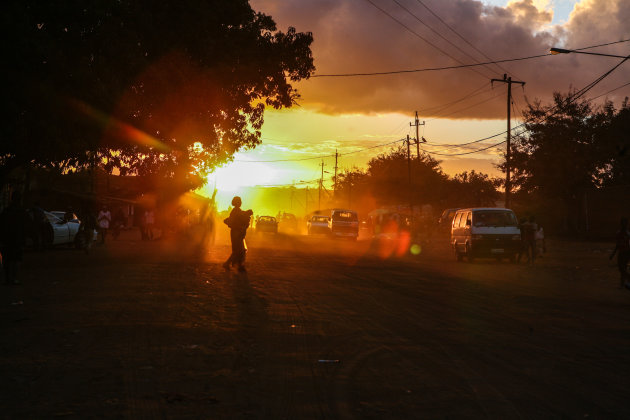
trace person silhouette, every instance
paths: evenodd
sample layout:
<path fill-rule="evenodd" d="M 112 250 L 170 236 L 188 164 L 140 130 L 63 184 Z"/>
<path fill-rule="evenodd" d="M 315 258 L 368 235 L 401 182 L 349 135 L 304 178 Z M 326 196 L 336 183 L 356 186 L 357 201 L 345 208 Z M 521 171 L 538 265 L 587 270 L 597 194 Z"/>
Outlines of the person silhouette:
<path fill-rule="evenodd" d="M 630 258 L 630 231 L 628 228 L 628 219 L 624 217 L 620 219 L 620 226 L 616 236 L 616 242 L 615 247 L 609 258 L 612 260 L 617 253 L 617 264 L 620 275 L 620 288 L 626 287 L 630 288 L 629 275 L 627 269 Z"/>
<path fill-rule="evenodd" d="M 18 275 L 18 270 L 23 257 L 23 248 L 25 244 L 25 240 L 28 227 L 32 222 L 28 214 L 21 204 L 22 194 L 17 190 L 12 193 L 10 205 L 4 209 L 0 215 L 0 249 L 1 259 L 5 275 L 5 282 L 9 284 L 19 284 Z"/>
<path fill-rule="evenodd" d="M 234 207 L 230 213 L 229 217 L 223 221 L 230 229 L 230 235 L 232 251 L 231 255 L 223 265 L 224 269 L 229 270 L 232 265 L 237 265 L 239 271 L 244 272 L 246 271 L 244 264 L 245 262 L 246 251 L 245 238 L 247 229 L 249 226 L 253 213 L 252 209 L 244 211 L 241 209 L 242 201 L 240 197 L 234 196 L 231 203 Z"/>

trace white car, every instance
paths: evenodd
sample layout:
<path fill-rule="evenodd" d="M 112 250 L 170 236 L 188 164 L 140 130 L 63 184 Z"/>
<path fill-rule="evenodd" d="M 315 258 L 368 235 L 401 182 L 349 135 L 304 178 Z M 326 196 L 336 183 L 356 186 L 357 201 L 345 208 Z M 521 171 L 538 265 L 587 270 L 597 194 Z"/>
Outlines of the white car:
<path fill-rule="evenodd" d="M 64 218 L 65 212 L 57 211 L 45 212 L 45 214 L 53 229 L 53 234 L 52 245 L 74 244 L 78 247 L 82 247 L 85 245 L 80 242 L 83 238 L 81 236 L 77 237 L 77 233 L 80 231 L 81 222 L 74 213 L 68 222 Z M 96 230 L 94 230 L 92 234 L 92 241 L 96 240 L 97 236 Z"/>
<path fill-rule="evenodd" d="M 328 225 L 329 217 L 320 215 L 313 215 L 307 222 L 307 230 L 309 235 L 320 234 L 330 234 L 330 230 Z"/>

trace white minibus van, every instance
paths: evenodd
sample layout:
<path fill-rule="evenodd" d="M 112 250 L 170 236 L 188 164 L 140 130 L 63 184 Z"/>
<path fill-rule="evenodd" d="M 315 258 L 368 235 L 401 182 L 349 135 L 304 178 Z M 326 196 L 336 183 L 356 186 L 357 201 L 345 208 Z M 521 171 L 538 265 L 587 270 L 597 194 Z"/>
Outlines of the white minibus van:
<path fill-rule="evenodd" d="M 355 211 L 346 209 L 332 209 L 330 215 L 328 223 L 329 232 L 332 237 L 345 237 L 353 240 L 357 240 L 359 232 L 359 225 L 358 216 Z"/>
<path fill-rule="evenodd" d="M 516 255 L 520 252 L 521 242 L 521 236 L 516 216 L 512 210 L 504 208 L 467 208 L 458 210 L 453 219 L 451 229 L 451 245 L 458 261 L 462 260 L 465 255 L 470 262 L 477 257 L 488 257 L 497 259 L 508 258 L 512 261 L 516 261 Z"/>

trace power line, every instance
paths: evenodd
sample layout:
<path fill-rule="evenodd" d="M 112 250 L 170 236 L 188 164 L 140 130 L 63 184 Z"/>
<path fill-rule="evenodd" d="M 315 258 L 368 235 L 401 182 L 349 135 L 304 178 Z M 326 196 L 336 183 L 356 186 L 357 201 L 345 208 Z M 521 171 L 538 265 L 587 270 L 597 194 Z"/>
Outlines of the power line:
<path fill-rule="evenodd" d="M 351 154 L 359 153 L 364 151 L 369 150 L 380 147 L 382 147 L 390 145 L 404 141 L 404 139 L 400 139 L 387 143 L 381 144 L 365 148 L 355 151 L 343 153 L 339 153 L 339 156 L 343 156 Z"/>
<path fill-rule="evenodd" d="M 446 22 L 421 0 L 415 0 L 420 4 L 426 9 L 434 16 L 444 25 L 467 44 L 484 57 L 488 60 L 493 61 L 493 59 L 488 56 L 471 43 L 464 37 Z M 506 73 L 510 73 L 506 69 L 499 65 L 500 64 L 493 63 L 501 70 Z"/>
<path fill-rule="evenodd" d="M 425 42 L 434 48 L 450 58 L 456 62 L 463 65 L 464 63 L 459 60 L 430 41 L 406 25 L 388 12 L 377 5 L 371 0 L 365 0 L 368 2 L 381 12 L 389 17 L 411 33 Z M 476 70 L 472 69 L 478 74 L 485 78 L 486 76 Z"/>
<path fill-rule="evenodd" d="M 602 96 L 604 96 L 606 95 L 622 88 L 630 85 L 630 82 L 629 82 L 622 85 L 612 89 L 595 97 L 588 99 L 588 101 L 591 101 L 596 99 Z"/>
<path fill-rule="evenodd" d="M 471 59 L 475 62 L 479 62 L 479 60 L 474 57 L 470 55 L 448 39 L 422 20 L 421 18 L 404 6 L 397 0 L 392 0 L 400 7 L 419 22 L 439 37 L 448 43 L 459 51 L 466 56 Z M 492 71 L 489 67 L 487 68 Z"/>
<path fill-rule="evenodd" d="M 498 93 L 496 94 L 483 100 L 470 105 L 452 112 L 445 114 L 439 114 L 435 115 L 430 119 L 426 121 L 432 121 L 439 118 L 442 118 L 453 115 L 471 108 L 482 104 L 487 102 L 502 95 L 502 93 Z"/>
<path fill-rule="evenodd" d="M 486 90 L 491 90 L 486 81 L 482 85 L 460 98 L 453 101 L 431 107 L 419 109 L 419 112 L 424 113 L 431 111 L 435 112 L 439 112 L 447 108 L 451 105 L 453 105 L 471 97 L 485 93 L 485 91 L 481 92 L 479 91 Z"/>
<path fill-rule="evenodd" d="M 582 96 L 589 90 L 604 79 L 625 62 L 629 59 L 630 59 L 630 55 L 629 55 L 611 69 L 595 80 L 574 94 L 574 98 L 577 99 Z"/>
<path fill-rule="evenodd" d="M 324 74 L 314 75 L 310 78 L 337 77 L 355 77 L 378 76 L 399 74 L 438 71 L 458 69 L 481 66 L 489 64 L 520 61 L 550 56 L 548 53 L 535 55 L 523 57 L 499 60 L 470 64 L 466 64 L 450 66 L 416 69 L 400 70 L 381 72 L 352 73 Z"/>
<path fill-rule="evenodd" d="M 551 56 L 549 53 L 535 55 L 515 58 L 498 60 L 494 60 L 486 62 L 470 64 L 466 64 L 455 66 L 449 66 L 428 68 L 390 71 L 384 72 L 345 73 L 331 74 L 316 74 L 310 77 L 312 78 L 333 77 L 353 77 L 376 76 L 399 74 L 424 72 L 435 71 L 449 70 L 480 66 L 491 64 L 496 64 L 508 62 L 522 61 L 532 59 Z M 576 51 L 595 48 L 603 46 L 616 44 L 630 41 L 630 39 L 623 40 L 574 49 Z"/>
<path fill-rule="evenodd" d="M 566 106 L 574 102 L 595 86 L 622 64 L 630 58 L 630 57 L 627 57 L 608 71 L 569 97 L 564 105 L 555 106 L 551 109 L 556 108 L 555 112 L 551 112 L 546 115 L 542 116 L 541 120 L 547 120 L 561 111 L 563 106 Z M 449 154 L 444 153 L 424 151 L 429 154 L 444 156 L 459 156 L 481 152 L 506 142 L 508 140 L 470 152 Z M 612 91 L 617 90 L 625 86 L 630 85 L 630 82 L 613 89 L 610 91 L 598 96 L 587 100 L 590 101 L 606 94 Z M 521 127 L 526 126 L 526 123 L 522 123 L 510 129 L 511 132 Z M 506 133 L 507 133 L 507 129 L 505 132 L 477 141 L 478 142 Z M 520 137 L 528 130 L 525 130 L 517 134 L 513 137 Z M 465 143 L 454 146 L 462 146 L 468 144 L 472 144 L 473 142 L 469 143 Z M 543 122 L 544 121 L 540 121 L 539 124 Z"/>
<path fill-rule="evenodd" d="M 625 39 L 623 40 L 615 41 L 597 45 L 579 48 L 573 48 L 573 50 L 578 51 L 595 48 L 605 46 L 617 44 L 626 42 L 630 41 L 630 39 Z"/>
<path fill-rule="evenodd" d="M 498 146 L 504 143 L 508 140 L 504 140 L 502 141 L 494 144 L 480 149 L 477 149 L 473 151 L 460 153 L 453 153 L 449 154 L 445 153 L 433 152 L 426 151 L 423 149 L 424 152 L 430 155 L 451 156 L 458 156 L 472 154 L 481 152 Z"/>
<path fill-rule="evenodd" d="M 286 162 L 293 162 L 310 160 L 321 159 L 329 157 L 335 157 L 335 154 L 328 154 L 324 155 L 321 155 L 304 158 L 290 159 L 263 160 L 235 160 L 236 162 L 245 163 L 263 163 Z M 338 156 L 343 156 L 358 153 L 380 147 L 382 147 L 397 143 L 402 141 L 405 139 L 399 139 L 394 141 L 363 148 L 359 150 L 343 153 L 339 153 Z"/>

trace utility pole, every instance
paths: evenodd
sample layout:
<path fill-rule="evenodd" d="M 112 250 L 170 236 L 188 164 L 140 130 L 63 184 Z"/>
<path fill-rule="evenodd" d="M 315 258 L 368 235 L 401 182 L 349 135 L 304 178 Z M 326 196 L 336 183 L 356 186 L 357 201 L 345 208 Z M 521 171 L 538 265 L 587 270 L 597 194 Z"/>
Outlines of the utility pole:
<path fill-rule="evenodd" d="M 335 158 L 334 177 L 334 181 L 333 198 L 337 197 L 336 196 L 337 179 L 338 163 L 338 153 L 336 148 Z"/>
<path fill-rule="evenodd" d="M 511 181 L 510 177 L 511 167 L 511 87 L 514 82 L 523 86 L 524 86 L 526 82 L 513 80 L 504 73 L 503 79 L 491 79 L 491 83 L 498 82 L 507 83 L 508 87 L 507 100 L 507 123 L 506 154 L 506 168 L 505 191 L 505 207 L 510 209 L 510 199 Z"/>
<path fill-rule="evenodd" d="M 293 209 L 293 202 L 295 190 L 295 180 L 291 188 L 291 192 L 290 201 L 291 203 L 290 208 Z"/>
<path fill-rule="evenodd" d="M 415 120 L 414 124 L 410 123 L 410 126 L 413 127 L 415 126 L 416 130 L 415 145 L 416 143 L 417 150 L 417 154 L 418 162 L 420 162 L 420 155 L 419 142 L 420 144 L 419 127 L 420 125 L 424 126 L 425 124 L 425 120 L 421 123 L 419 123 L 418 115 L 418 111 L 416 111 L 415 114 Z M 426 142 L 423 137 L 421 141 Z"/>
<path fill-rule="evenodd" d="M 324 165 L 324 161 L 322 159 L 321 166 L 321 177 L 319 183 L 319 195 L 318 210 L 321 210 L 321 195 L 323 184 Z"/>
<path fill-rule="evenodd" d="M 407 150 L 408 172 L 408 180 L 409 200 L 410 212 L 413 216 L 412 196 L 411 173 L 411 168 L 410 147 L 410 138 L 408 134 L 407 136 Z"/>

